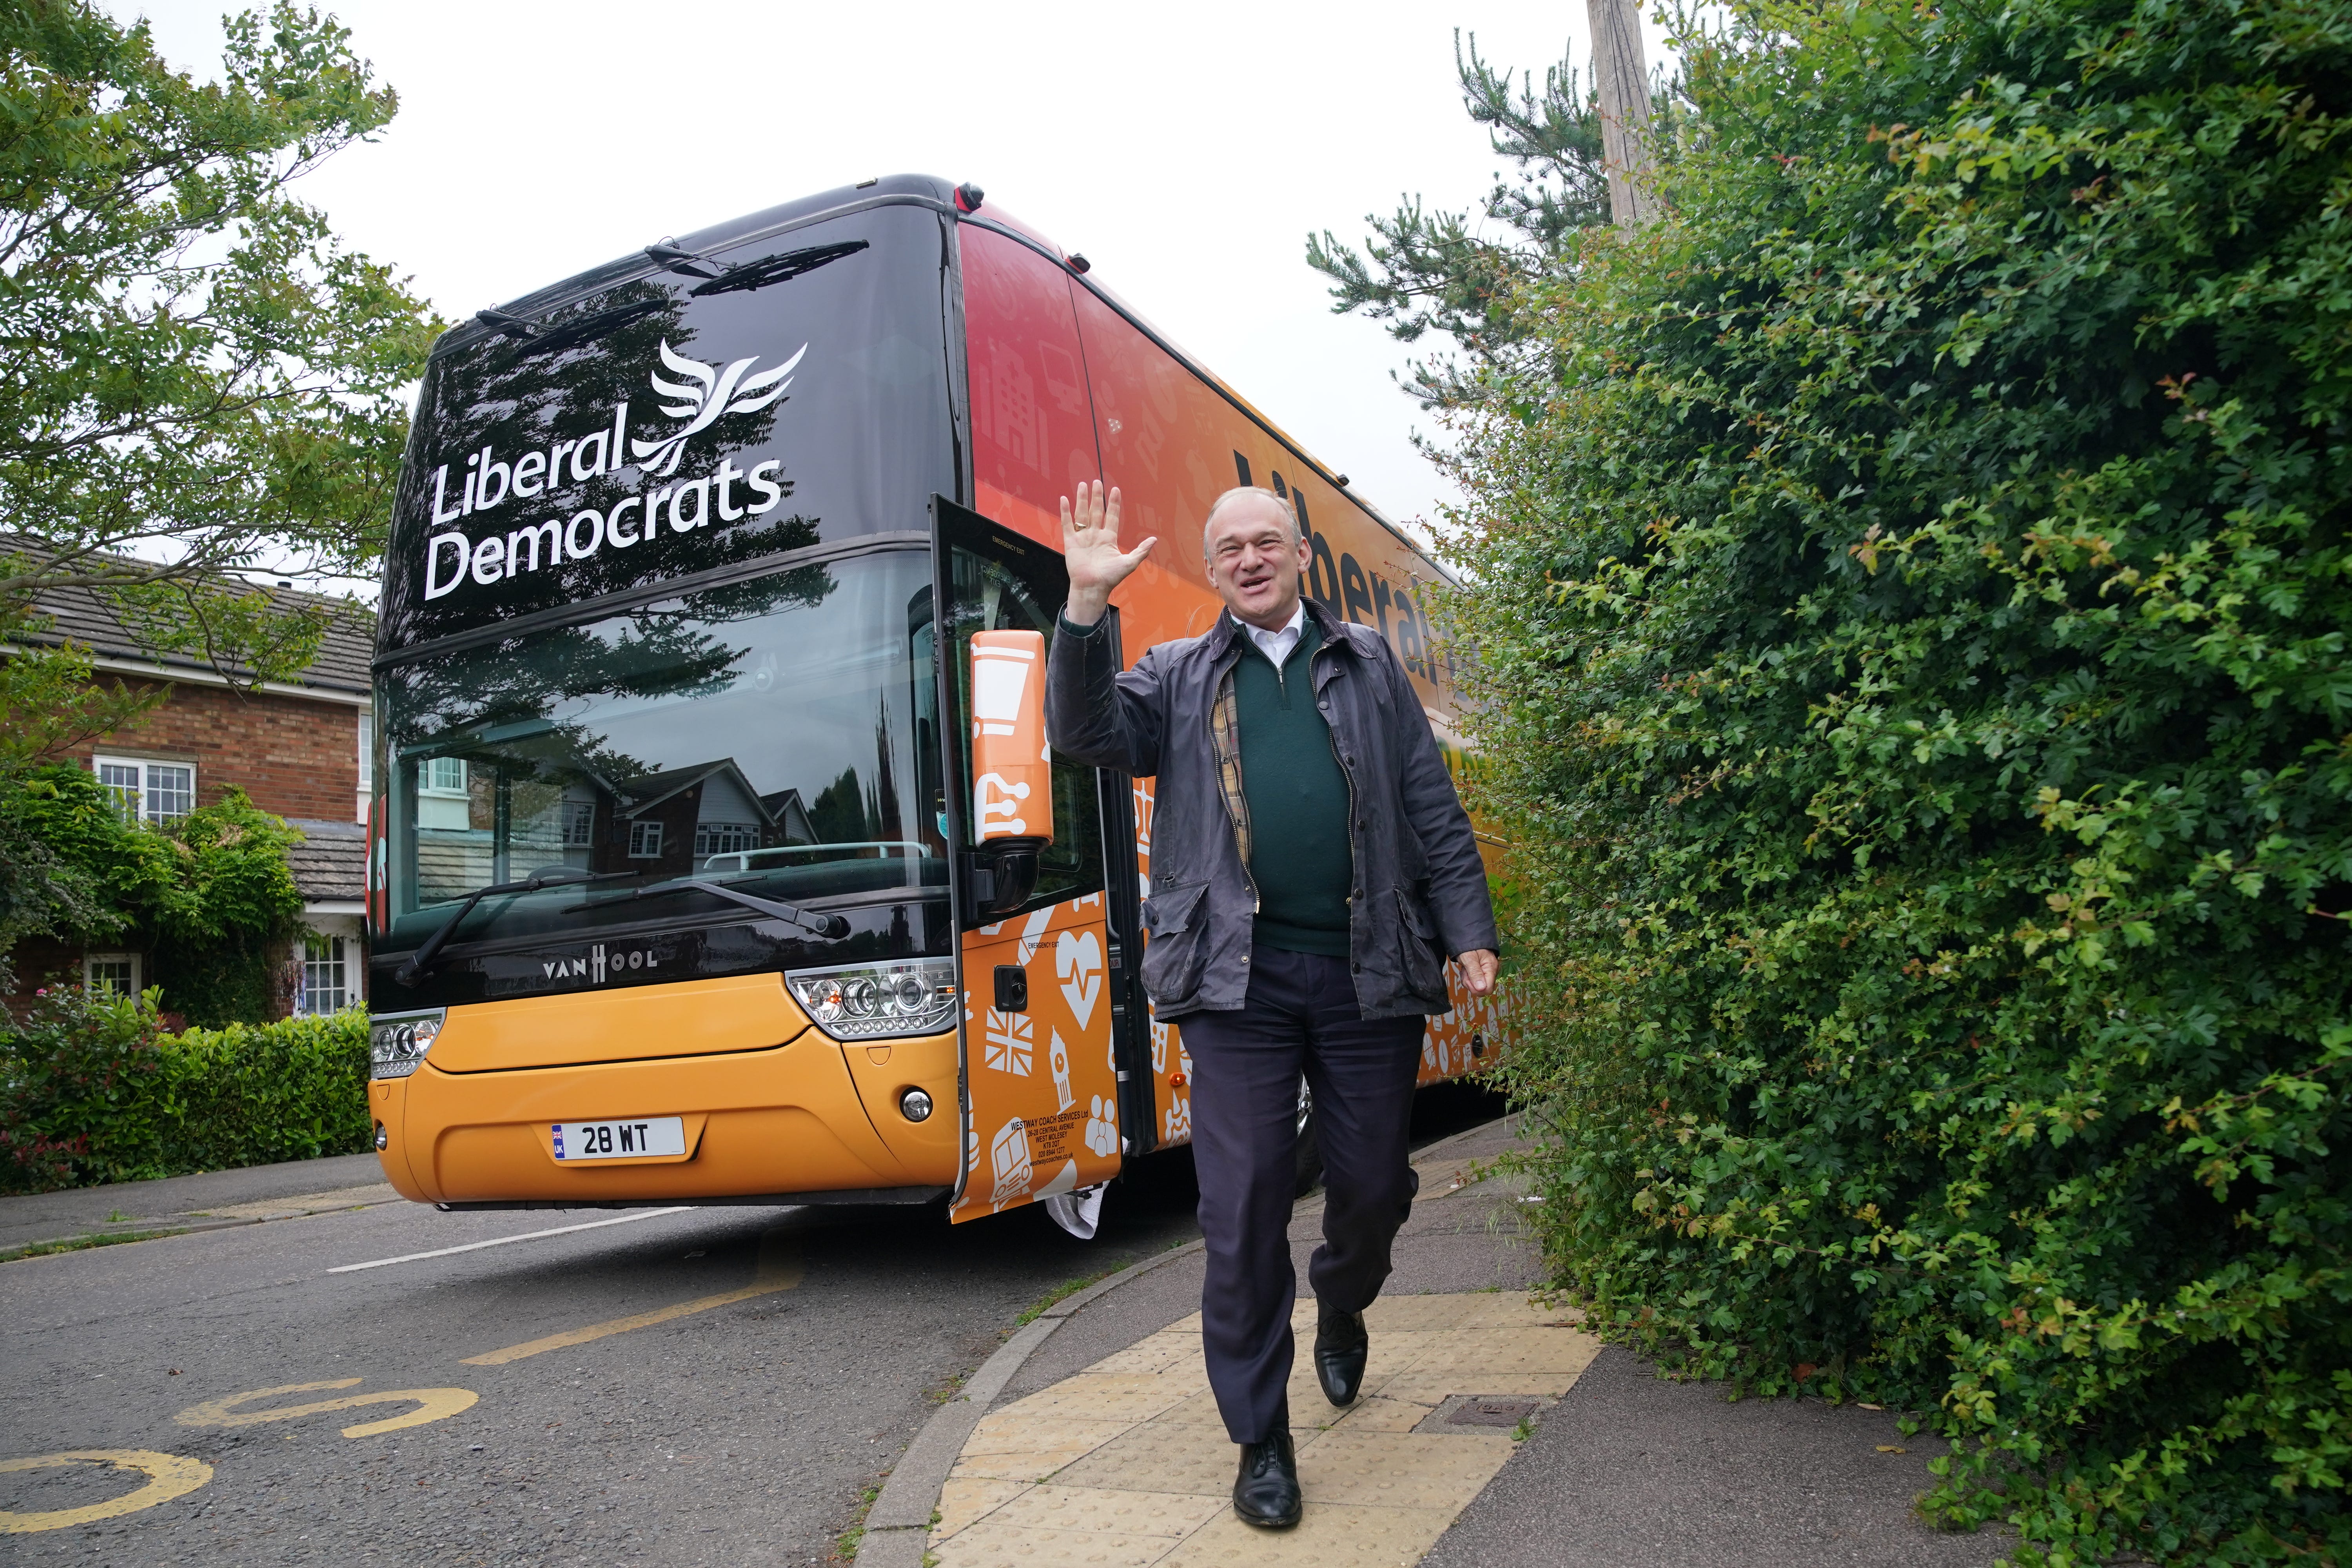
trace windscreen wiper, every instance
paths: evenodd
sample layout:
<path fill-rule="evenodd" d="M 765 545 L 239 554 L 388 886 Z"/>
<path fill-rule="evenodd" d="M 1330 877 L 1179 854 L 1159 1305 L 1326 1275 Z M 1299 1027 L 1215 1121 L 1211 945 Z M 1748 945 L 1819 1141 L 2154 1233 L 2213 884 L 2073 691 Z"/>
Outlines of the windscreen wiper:
<path fill-rule="evenodd" d="M 810 912 L 791 905 L 762 899 L 712 880 L 691 879 L 634 890 L 621 898 L 572 906 L 565 913 L 590 909 L 606 909 L 622 902 L 669 895 L 688 890 L 702 891 L 750 910 L 793 923 L 822 937 L 837 938 L 847 935 L 851 927 L 844 917 Z"/>
<path fill-rule="evenodd" d="M 790 279 L 869 247 L 869 242 L 862 239 L 803 248 L 735 266 L 688 291 L 695 297 L 756 289 Z"/>
<path fill-rule="evenodd" d="M 414 985 L 429 972 L 439 951 L 465 917 L 486 898 L 538 891 L 548 887 L 615 879 L 642 876 L 642 872 L 592 873 L 564 869 L 552 869 L 538 873 L 526 880 L 484 887 L 472 891 L 425 939 L 407 960 L 394 971 L 394 979 L 404 987 Z"/>

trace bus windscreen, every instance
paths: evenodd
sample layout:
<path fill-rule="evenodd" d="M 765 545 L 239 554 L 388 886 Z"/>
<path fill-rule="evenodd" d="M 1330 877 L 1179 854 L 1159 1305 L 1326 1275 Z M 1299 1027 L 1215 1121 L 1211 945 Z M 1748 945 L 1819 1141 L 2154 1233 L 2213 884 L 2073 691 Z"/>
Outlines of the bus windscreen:
<path fill-rule="evenodd" d="M 924 530 L 929 495 L 955 490 L 940 216 L 919 205 L 882 205 L 702 249 L 671 247 L 533 296 L 451 336 L 428 363 L 396 503 L 382 599 L 380 647 L 392 652 L 682 577 L 873 534 Z"/>
<path fill-rule="evenodd" d="M 648 905 L 643 894 L 688 877 L 712 879 L 772 900 L 825 908 L 880 897 L 945 896 L 947 858 L 938 758 L 930 560 L 923 551 L 890 550 L 806 565 L 614 614 L 398 663 L 378 677 L 388 761 L 389 950 L 412 949 L 477 890 L 560 870 L 597 878 L 482 900 L 449 936 L 456 942 L 581 934 L 649 919 L 742 918 L 740 909 L 696 890 Z"/>

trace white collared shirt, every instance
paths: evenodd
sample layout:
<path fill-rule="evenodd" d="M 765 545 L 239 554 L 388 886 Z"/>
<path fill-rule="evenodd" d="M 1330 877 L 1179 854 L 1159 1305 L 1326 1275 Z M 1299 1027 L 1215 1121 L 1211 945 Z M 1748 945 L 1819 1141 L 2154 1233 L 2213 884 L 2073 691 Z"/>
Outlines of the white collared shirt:
<path fill-rule="evenodd" d="M 1286 625 L 1278 630 L 1269 631 L 1244 622 L 1244 629 L 1255 646 L 1261 650 L 1279 672 L 1303 635 L 1305 615 L 1303 598 Z"/>

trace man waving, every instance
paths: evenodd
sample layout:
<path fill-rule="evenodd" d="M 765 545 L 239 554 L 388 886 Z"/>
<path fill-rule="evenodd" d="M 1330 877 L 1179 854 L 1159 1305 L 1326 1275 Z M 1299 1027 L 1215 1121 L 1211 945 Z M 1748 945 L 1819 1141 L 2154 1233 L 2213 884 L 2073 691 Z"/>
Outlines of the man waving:
<path fill-rule="evenodd" d="M 1286 1405 L 1296 1280 L 1286 1233 L 1294 1194 L 1297 1097 L 1302 1074 L 1314 1097 L 1326 1168 L 1324 1237 L 1308 1267 L 1319 1317 L 1314 1355 L 1319 1384 L 1334 1406 L 1355 1400 L 1368 1356 L 1364 1312 L 1391 1271 L 1391 1247 L 1416 1191 L 1406 1140 L 1425 1016 L 1450 1010 L 1444 958 L 1454 956 L 1473 994 L 1493 989 L 1497 942 L 1482 860 L 1418 699 L 1385 638 L 1301 598 L 1311 550 L 1286 500 L 1263 488 L 1225 491 L 1202 524 L 1207 576 L 1227 609 L 1206 635 L 1154 647 L 1122 674 L 1100 629 L 1111 592 L 1147 558 L 1157 540 L 1119 549 L 1119 492 L 1083 484 L 1061 504 L 1070 595 L 1049 660 L 1047 717 L 1052 745 L 1079 762 L 1158 778 L 1143 980 L 1159 1020 L 1179 1026 L 1192 1060 L 1192 1126 L 1208 1258 L 1202 1312 L 1204 1358 L 1223 1422 L 1243 1452 L 1233 1499 L 1243 1521 L 1272 1529 L 1296 1524 L 1302 1506 Z"/>

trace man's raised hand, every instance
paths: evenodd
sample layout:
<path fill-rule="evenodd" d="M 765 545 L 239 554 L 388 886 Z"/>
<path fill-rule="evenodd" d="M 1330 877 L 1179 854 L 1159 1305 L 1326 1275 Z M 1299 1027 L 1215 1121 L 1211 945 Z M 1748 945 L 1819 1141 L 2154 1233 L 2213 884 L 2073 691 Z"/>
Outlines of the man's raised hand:
<path fill-rule="evenodd" d="M 1112 591 L 1141 564 L 1156 543 L 1156 536 L 1146 540 L 1130 552 L 1119 549 L 1120 492 L 1105 485 L 1079 483 L 1075 502 L 1067 496 L 1061 499 L 1065 563 L 1071 589 L 1063 615 L 1073 626 L 1092 626 L 1101 619 Z"/>

